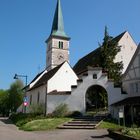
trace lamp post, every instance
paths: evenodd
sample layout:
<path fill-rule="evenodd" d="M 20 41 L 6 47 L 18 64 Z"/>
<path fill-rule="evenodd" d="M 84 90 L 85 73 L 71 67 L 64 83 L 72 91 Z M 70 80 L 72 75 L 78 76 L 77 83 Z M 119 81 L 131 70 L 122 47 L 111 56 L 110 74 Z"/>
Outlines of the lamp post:
<path fill-rule="evenodd" d="M 14 77 L 14 79 L 19 79 L 21 76 L 21 78 L 25 78 L 25 91 L 24 102 L 26 99 L 26 105 L 24 105 L 24 113 L 26 113 L 26 109 L 27 101 L 26 94 L 27 84 L 27 80 L 28 76 L 26 75 L 21 75 L 15 74 Z"/>
<path fill-rule="evenodd" d="M 19 79 L 19 77 L 22 77 L 23 78 L 24 76 L 25 80 L 25 86 L 27 86 L 27 77 L 29 76 L 25 75 L 21 75 L 15 74 L 14 79 Z"/>

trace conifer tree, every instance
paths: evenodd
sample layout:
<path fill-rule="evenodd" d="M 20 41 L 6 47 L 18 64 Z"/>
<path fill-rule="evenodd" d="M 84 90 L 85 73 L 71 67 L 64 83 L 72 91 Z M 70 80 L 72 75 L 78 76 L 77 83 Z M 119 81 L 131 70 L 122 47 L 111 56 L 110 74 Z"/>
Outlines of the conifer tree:
<path fill-rule="evenodd" d="M 121 49 L 119 45 L 118 47 L 118 44 L 113 37 L 109 36 L 107 29 L 107 27 L 105 27 L 104 37 L 102 45 L 100 45 L 101 49 L 101 55 L 100 53 L 101 61 L 101 66 L 108 74 L 108 78 L 112 79 L 116 82 L 114 83 L 117 83 L 121 81 L 121 74 L 123 67 L 123 63 L 121 62 L 114 62 L 116 56 L 119 51 L 120 53 L 120 49 Z"/>

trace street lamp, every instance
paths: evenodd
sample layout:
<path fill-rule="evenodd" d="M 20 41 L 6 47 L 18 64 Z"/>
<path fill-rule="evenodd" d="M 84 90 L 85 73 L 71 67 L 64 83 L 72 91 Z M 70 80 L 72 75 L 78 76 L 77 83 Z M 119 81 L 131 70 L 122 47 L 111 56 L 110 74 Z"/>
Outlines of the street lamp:
<path fill-rule="evenodd" d="M 14 79 L 19 79 L 19 77 L 24 77 L 25 79 L 25 86 L 27 86 L 27 77 L 29 76 L 25 75 L 21 75 L 15 74 Z"/>
<path fill-rule="evenodd" d="M 19 77 L 24 78 L 25 78 L 25 89 L 24 87 L 25 91 L 24 102 L 24 104 L 26 100 L 26 104 L 24 106 L 24 113 L 26 113 L 27 99 L 26 95 L 27 85 L 27 77 L 29 76 L 25 75 L 21 75 L 15 74 L 14 77 L 14 79 L 19 79 Z"/>

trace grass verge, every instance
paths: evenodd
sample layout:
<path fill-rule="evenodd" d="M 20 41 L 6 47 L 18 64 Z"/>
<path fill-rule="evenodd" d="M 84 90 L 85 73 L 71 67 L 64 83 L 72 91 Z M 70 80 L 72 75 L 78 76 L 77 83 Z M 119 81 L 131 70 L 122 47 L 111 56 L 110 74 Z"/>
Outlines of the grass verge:
<path fill-rule="evenodd" d="M 18 114 L 13 114 L 10 118 L 15 125 L 19 127 L 19 129 L 27 131 L 36 131 L 47 130 L 51 130 L 56 129 L 56 127 L 72 119 L 73 118 L 68 118 L 64 117 L 62 118 L 46 117 L 42 115 L 28 114 L 24 114 L 20 113 Z"/>
<path fill-rule="evenodd" d="M 119 129 L 123 127 L 123 126 L 118 125 L 115 120 L 107 119 L 105 119 L 105 120 L 101 122 L 101 124 L 97 127 L 100 129 Z"/>
<path fill-rule="evenodd" d="M 33 121 L 27 123 L 20 127 L 20 129 L 27 131 L 34 131 L 49 130 L 53 130 L 57 128 L 57 126 L 58 126 L 70 120 L 70 118 L 48 118 L 46 119 L 33 120 Z"/>

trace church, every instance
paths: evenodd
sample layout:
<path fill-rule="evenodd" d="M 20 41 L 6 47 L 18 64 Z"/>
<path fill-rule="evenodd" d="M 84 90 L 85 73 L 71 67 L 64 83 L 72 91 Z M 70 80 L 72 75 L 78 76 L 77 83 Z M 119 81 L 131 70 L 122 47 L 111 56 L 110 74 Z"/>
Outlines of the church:
<path fill-rule="evenodd" d="M 26 96 L 28 100 L 28 105 L 26 108 L 26 113 L 30 113 L 30 107 L 33 103 L 37 105 L 42 104 L 44 108 L 45 115 L 53 112 L 58 105 L 63 104 L 67 104 L 69 111 L 80 111 L 81 113 L 85 113 L 87 109 L 87 101 L 88 103 L 87 94 L 88 90 L 92 87 L 92 89 L 98 87 L 106 91 L 108 99 L 108 108 L 113 117 L 118 118 L 118 113 L 121 108 L 125 109 L 124 108 L 130 104 L 126 105 L 124 100 L 130 97 L 135 96 L 139 96 L 140 90 L 140 53 L 139 49 L 127 30 L 114 38 L 113 39 L 118 42 L 118 45 L 121 46 L 121 51 L 116 55 L 115 62 L 119 62 L 122 61 L 124 66 L 122 73 L 123 73 L 123 89 L 126 94 L 123 93 L 121 87 L 115 87 L 113 80 L 107 78 L 107 74 L 96 64 L 100 63 L 98 60 L 98 54 L 100 51 L 100 47 L 85 56 L 78 61 L 72 69 L 69 60 L 69 51 L 70 37 L 65 33 L 64 26 L 62 10 L 60 0 L 57 0 L 57 3 L 54 16 L 51 32 L 46 42 L 47 47 L 46 48 L 46 68 L 34 78 L 26 88 Z M 129 90 L 131 86 L 134 90 L 135 86 L 137 91 L 135 95 L 133 95 L 133 92 Z M 131 112 L 135 110 L 131 105 Z M 133 83 L 129 87 L 130 81 Z M 135 63 L 136 65 L 137 69 L 135 69 Z M 138 103 L 140 104 L 139 100 Z"/>

